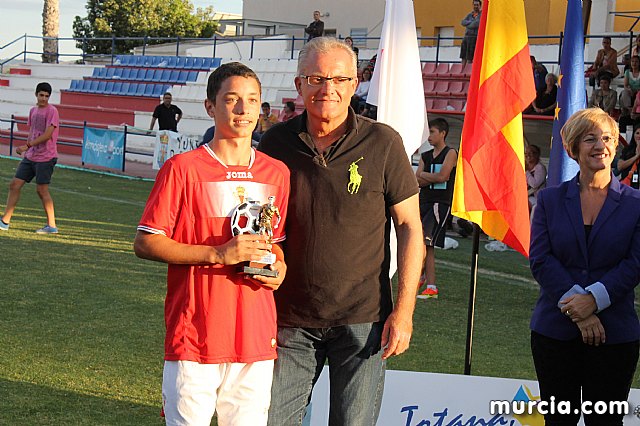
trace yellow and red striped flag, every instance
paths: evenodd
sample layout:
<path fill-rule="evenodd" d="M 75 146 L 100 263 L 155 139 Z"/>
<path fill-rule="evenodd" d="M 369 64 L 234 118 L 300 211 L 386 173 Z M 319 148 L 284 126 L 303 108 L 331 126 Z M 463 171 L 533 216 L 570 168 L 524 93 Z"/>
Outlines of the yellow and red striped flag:
<path fill-rule="evenodd" d="M 453 214 L 476 223 L 489 235 L 503 242 L 528 257 L 530 235 L 530 227 L 524 161 L 524 139 L 521 113 L 533 100 L 536 94 L 530 60 L 523 0 L 487 0 L 483 9 L 474 58 L 457 168 L 452 208 Z"/>

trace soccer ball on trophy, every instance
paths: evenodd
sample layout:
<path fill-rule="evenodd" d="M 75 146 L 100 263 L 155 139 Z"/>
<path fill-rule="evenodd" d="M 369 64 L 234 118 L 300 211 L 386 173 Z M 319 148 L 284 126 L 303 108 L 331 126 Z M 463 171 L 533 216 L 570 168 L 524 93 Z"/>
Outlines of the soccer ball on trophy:
<path fill-rule="evenodd" d="M 236 207 L 233 212 L 231 220 L 231 229 L 234 236 L 242 234 L 257 234 L 259 230 L 258 223 L 258 219 L 261 209 L 261 204 L 257 201 L 249 199 Z"/>

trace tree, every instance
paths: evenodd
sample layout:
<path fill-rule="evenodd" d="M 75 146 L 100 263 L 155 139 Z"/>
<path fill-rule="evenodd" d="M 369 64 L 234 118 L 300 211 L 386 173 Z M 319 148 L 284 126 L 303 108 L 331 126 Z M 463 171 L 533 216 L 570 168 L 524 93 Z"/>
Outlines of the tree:
<path fill-rule="evenodd" d="M 59 0 L 44 0 L 43 15 L 42 13 L 43 23 L 43 50 L 42 61 L 45 63 L 55 63 L 58 59 L 58 46 L 59 26 Z"/>
<path fill-rule="evenodd" d="M 161 37 L 185 37 L 189 38 L 206 37 L 211 37 L 217 28 L 217 22 L 213 20 L 214 13 L 211 7 L 205 9 L 199 8 L 194 12 L 194 8 L 190 0 L 87 0 L 87 16 L 83 18 L 76 16 L 73 25 L 74 37 L 78 39 L 76 43 L 78 48 L 84 49 L 87 54 L 102 54 L 111 52 L 112 37 L 137 37 L 139 40 L 116 40 L 116 53 L 125 53 L 142 44 L 144 37 L 156 38 Z M 168 40 L 151 40 L 147 42 L 154 45 Z"/>

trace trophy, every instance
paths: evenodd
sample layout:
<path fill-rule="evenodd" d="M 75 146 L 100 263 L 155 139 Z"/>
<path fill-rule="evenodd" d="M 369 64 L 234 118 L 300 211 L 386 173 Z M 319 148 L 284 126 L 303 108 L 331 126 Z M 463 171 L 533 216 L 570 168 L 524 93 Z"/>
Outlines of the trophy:
<path fill-rule="evenodd" d="M 273 233 L 273 229 L 278 227 L 281 218 L 278 207 L 274 205 L 275 197 L 270 195 L 267 203 L 262 205 L 257 201 L 248 199 L 237 206 L 232 213 L 231 222 L 231 231 L 234 236 L 242 234 L 255 234 L 266 235 L 268 244 L 272 242 Z M 276 257 L 272 252 L 265 255 L 257 261 L 245 262 L 240 266 L 240 273 L 273 277 L 278 277 L 278 271 L 272 270 L 266 267 L 272 264 L 276 261 Z M 275 218 L 277 219 L 275 224 L 273 223 Z"/>

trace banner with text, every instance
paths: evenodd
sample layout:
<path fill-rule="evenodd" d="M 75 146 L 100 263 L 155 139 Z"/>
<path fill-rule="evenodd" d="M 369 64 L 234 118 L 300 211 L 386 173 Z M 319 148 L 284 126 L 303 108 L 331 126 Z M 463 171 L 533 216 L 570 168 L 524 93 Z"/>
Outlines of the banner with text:
<path fill-rule="evenodd" d="M 549 405 L 541 404 L 537 381 L 514 379 L 388 370 L 385 377 L 384 392 L 377 426 L 439 426 L 454 425 L 477 426 L 544 426 L 544 418 L 536 409 L 562 413 L 571 410 L 599 412 L 610 407 L 603 407 L 596 403 L 582 407 L 571 407 L 559 401 Z M 319 379 L 315 386 L 304 424 L 312 426 L 327 426 L 329 407 L 329 389 L 328 368 L 325 366 Z M 626 405 L 628 412 L 623 418 L 624 425 L 636 425 L 640 423 L 640 389 L 631 389 Z M 616 411 L 617 406 L 611 408 Z"/>
<path fill-rule="evenodd" d="M 124 132 L 87 127 L 84 130 L 82 156 L 82 162 L 108 168 L 122 170 L 124 159 Z"/>
<path fill-rule="evenodd" d="M 153 169 L 157 170 L 161 168 L 164 163 L 170 158 L 175 155 L 197 148 L 199 141 L 197 137 L 193 137 L 166 130 L 157 131 L 155 144 L 153 164 Z"/>

